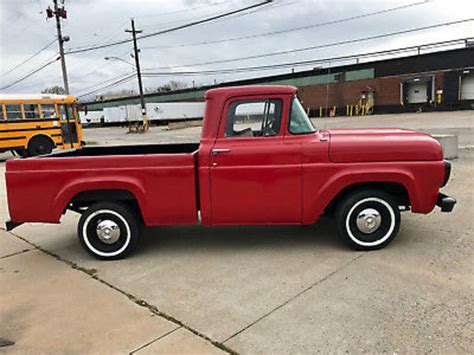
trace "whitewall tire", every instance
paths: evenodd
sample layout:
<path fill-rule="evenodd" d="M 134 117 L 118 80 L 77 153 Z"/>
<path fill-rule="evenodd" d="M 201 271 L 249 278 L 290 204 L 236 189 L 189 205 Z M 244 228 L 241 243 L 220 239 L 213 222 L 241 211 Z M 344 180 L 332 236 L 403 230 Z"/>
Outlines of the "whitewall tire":
<path fill-rule="evenodd" d="M 370 250 L 382 248 L 391 242 L 397 234 L 400 226 L 400 212 L 394 198 L 389 194 L 382 191 L 374 190 L 361 190 L 351 194 L 341 201 L 336 212 L 337 227 L 339 238 L 355 250 Z"/>
<path fill-rule="evenodd" d="M 139 229 L 137 223 L 137 219 L 133 213 L 126 205 L 113 202 L 102 202 L 90 206 L 81 216 L 78 226 L 78 238 L 83 248 L 90 254 L 98 259 L 107 260 L 119 259 L 128 255 L 135 247 L 137 243 L 139 235 Z"/>

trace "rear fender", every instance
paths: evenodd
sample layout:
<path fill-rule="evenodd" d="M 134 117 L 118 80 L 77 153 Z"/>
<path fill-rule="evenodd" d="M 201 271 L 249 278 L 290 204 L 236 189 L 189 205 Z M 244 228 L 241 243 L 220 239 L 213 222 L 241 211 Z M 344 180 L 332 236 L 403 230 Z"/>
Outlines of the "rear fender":
<path fill-rule="evenodd" d="M 54 199 L 52 209 L 55 217 L 58 222 L 71 200 L 79 193 L 92 190 L 122 190 L 130 192 L 135 196 L 141 211 L 146 211 L 146 205 L 145 190 L 138 180 L 130 178 L 117 180 L 117 178 L 106 179 L 102 178 L 95 180 L 76 180 L 70 183 L 60 190 Z"/>

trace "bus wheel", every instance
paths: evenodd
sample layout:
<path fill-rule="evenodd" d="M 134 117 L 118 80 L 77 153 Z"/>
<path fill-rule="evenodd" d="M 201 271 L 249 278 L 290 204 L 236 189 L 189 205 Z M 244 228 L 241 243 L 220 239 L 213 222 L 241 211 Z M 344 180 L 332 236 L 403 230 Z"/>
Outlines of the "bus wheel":
<path fill-rule="evenodd" d="M 36 136 L 31 139 L 28 145 L 28 155 L 30 156 L 34 156 L 48 154 L 52 152 L 54 145 L 54 143 L 48 137 L 42 136 Z"/>

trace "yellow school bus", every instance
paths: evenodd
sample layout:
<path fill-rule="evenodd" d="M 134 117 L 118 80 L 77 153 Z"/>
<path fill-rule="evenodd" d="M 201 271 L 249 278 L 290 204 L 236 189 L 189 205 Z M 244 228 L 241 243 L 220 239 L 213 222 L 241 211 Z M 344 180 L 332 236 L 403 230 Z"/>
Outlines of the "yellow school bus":
<path fill-rule="evenodd" d="M 79 122 L 75 97 L 71 96 L 47 94 L 31 95 L 17 94 L 19 95 L 0 94 L 0 152 L 11 151 L 22 156 L 32 156 L 48 154 L 55 148 L 68 149 L 80 147 L 82 143 L 82 130 Z"/>

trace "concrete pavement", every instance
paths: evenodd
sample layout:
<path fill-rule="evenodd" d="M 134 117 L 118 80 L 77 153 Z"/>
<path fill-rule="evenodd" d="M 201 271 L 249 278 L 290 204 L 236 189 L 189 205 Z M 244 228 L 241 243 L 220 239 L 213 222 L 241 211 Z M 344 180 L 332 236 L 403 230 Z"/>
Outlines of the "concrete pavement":
<path fill-rule="evenodd" d="M 191 349 L 194 353 L 213 354 L 224 353 L 208 341 L 186 330 L 180 325 L 170 321 L 133 302 L 124 294 L 92 278 L 93 271 L 82 272 L 6 232 L 0 230 L 0 244 L 2 253 L 0 257 L 0 284 L 2 288 L 0 295 L 0 337 L 15 344 L 8 347 L 0 348 L 0 352 L 15 353 L 58 353 L 77 354 L 100 353 L 181 353 Z"/>
<path fill-rule="evenodd" d="M 166 317 L 176 320 L 192 330 L 239 353 L 292 353 L 340 351 L 363 352 L 445 352 L 468 353 L 474 349 L 471 300 L 473 293 L 473 214 L 474 154 L 464 151 L 464 155 L 454 163 L 453 177 L 445 191 L 457 197 L 459 202 L 453 214 L 444 214 L 436 211 L 427 216 L 404 214 L 400 233 L 396 240 L 384 250 L 368 253 L 357 253 L 346 249 L 334 238 L 335 230 L 330 220 L 326 219 L 311 227 L 167 227 L 147 229 L 136 253 L 127 259 L 113 262 L 99 262 L 80 249 L 75 234 L 77 215 L 68 212 L 61 225 L 25 225 L 16 229 L 15 233 L 64 260 L 85 270 L 93 270 L 95 281 L 110 285 L 131 298 L 131 305 L 142 302 Z M 186 349 L 195 339 L 192 333 L 184 328 L 182 332 L 170 334 L 151 348 L 178 343 Z M 206 346 L 217 352 L 221 350 L 205 341 Z M 193 340 L 182 340 L 182 333 Z"/>

